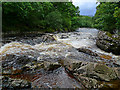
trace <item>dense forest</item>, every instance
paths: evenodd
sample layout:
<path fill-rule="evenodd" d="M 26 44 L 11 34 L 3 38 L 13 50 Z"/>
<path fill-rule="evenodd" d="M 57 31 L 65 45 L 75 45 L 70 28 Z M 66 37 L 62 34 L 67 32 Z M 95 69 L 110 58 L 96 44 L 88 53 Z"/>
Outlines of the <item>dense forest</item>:
<path fill-rule="evenodd" d="M 120 30 L 120 2 L 99 2 L 101 3 L 97 6 L 97 10 L 96 13 L 94 17 L 85 16 L 81 16 L 80 14 L 79 7 L 74 6 L 72 3 L 73 2 L 3 2 L 2 5 L 3 12 L 2 13 L 3 25 L 2 23 L 3 28 L 3 32 L 15 31 L 19 32 L 18 31 L 22 32 L 25 31 L 32 31 L 49 32 L 53 32 L 57 31 L 60 32 L 64 32 L 73 31 L 80 27 L 84 27 L 99 28 L 97 29 L 108 31 L 112 33 L 116 31 L 117 32 L 119 32 Z"/>
<path fill-rule="evenodd" d="M 72 31 L 76 29 L 76 28 L 83 27 L 91 27 L 93 25 L 92 22 L 92 17 L 85 16 L 81 16 L 79 15 L 80 11 L 79 12 L 79 7 L 75 7 L 72 3 L 73 2 L 18 2 L 5 2 L 7 3 L 2 3 L 3 13 L 3 32 L 14 31 L 35 31 L 48 32 L 52 32 L 56 31 L 61 32 L 66 31 L 64 32 L 71 31 Z"/>
<path fill-rule="evenodd" d="M 120 32 L 120 2 L 99 2 L 101 3 L 97 6 L 97 10 L 96 13 L 94 17 L 94 27 L 102 30 L 111 32 L 112 33 L 116 32 Z"/>

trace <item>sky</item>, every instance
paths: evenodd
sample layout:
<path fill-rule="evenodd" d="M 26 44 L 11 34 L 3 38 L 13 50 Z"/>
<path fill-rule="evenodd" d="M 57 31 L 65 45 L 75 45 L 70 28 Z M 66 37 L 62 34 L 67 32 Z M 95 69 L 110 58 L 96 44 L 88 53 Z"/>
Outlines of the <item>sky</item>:
<path fill-rule="evenodd" d="M 95 15 L 96 11 L 96 6 L 99 4 L 96 4 L 96 1 L 98 0 L 72 0 L 72 1 L 75 6 L 79 6 L 80 10 L 80 15 L 93 16 Z"/>

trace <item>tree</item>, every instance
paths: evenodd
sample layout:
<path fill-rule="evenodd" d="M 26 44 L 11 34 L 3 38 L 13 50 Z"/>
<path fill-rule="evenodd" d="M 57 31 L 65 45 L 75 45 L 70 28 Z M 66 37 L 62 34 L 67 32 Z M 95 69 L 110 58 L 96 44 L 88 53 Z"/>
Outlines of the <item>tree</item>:
<path fill-rule="evenodd" d="M 117 2 L 102 2 L 97 6 L 97 10 L 94 18 L 95 22 L 95 25 L 94 26 L 99 29 L 111 32 L 112 34 L 116 28 L 117 29 L 118 29 L 120 25 L 119 20 L 120 20 L 119 17 L 119 9 L 117 8 L 120 4 Z"/>
<path fill-rule="evenodd" d="M 61 13 L 57 11 L 54 11 L 50 13 L 46 16 L 46 19 L 48 27 L 52 28 L 56 30 L 58 30 L 62 29 L 62 17 Z"/>
<path fill-rule="evenodd" d="M 120 33 L 120 2 L 116 4 L 118 4 L 118 5 L 115 9 L 114 14 L 113 14 L 116 19 L 117 23 L 116 24 L 116 28 Z"/>
<path fill-rule="evenodd" d="M 72 3 L 73 2 L 3 2 L 3 32 L 6 31 L 28 31 L 35 30 L 44 31 L 49 29 L 51 32 L 51 30 L 58 31 L 64 30 L 69 31 L 73 29 L 75 30 L 76 29 L 71 27 L 74 22 L 77 22 L 77 18 L 76 21 L 72 20 L 73 18 L 79 16 L 79 7 L 75 7 Z"/>

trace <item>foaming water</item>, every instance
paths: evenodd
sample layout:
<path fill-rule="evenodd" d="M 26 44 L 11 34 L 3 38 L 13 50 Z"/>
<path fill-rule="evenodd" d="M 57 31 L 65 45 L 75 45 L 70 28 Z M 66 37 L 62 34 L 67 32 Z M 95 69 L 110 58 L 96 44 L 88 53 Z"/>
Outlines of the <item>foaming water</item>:
<path fill-rule="evenodd" d="M 18 42 L 12 42 L 7 44 L 6 44 L 0 48 L 0 56 L 3 57 L 7 57 L 9 55 L 18 55 L 16 56 L 26 55 L 30 57 L 30 56 L 33 57 L 37 58 L 42 55 L 42 56 L 45 55 L 50 57 L 48 58 L 56 58 L 65 57 L 68 53 L 69 52 L 73 52 L 74 50 L 74 48 L 70 45 L 68 45 L 60 43 L 43 43 L 34 45 L 30 45 Z M 6 58 L 2 58 L 2 60 L 4 59 Z"/>
<path fill-rule="evenodd" d="M 79 53 L 74 49 L 81 48 L 87 48 L 93 52 L 100 54 L 107 55 L 113 58 L 114 59 L 119 59 L 120 56 L 115 55 L 111 53 L 108 53 L 100 49 L 96 46 L 96 42 L 98 31 L 97 29 L 81 28 L 79 28 L 76 32 L 62 33 L 56 34 L 54 35 L 56 40 L 56 42 L 51 43 L 47 43 L 43 42 L 39 44 L 32 45 L 19 42 L 14 42 L 8 43 L 1 47 L 0 50 L 0 56 L 6 57 L 5 56 L 13 54 L 14 55 L 25 55 L 32 56 L 37 58 L 41 55 L 47 55 L 52 58 L 52 57 L 57 58 L 63 57 L 65 58 L 66 56 L 70 56 L 70 55 L 75 57 L 77 56 L 78 58 L 82 58 L 86 59 L 86 56 L 81 53 Z M 64 35 L 64 36 L 62 39 L 61 36 Z M 63 38 L 66 37 L 68 38 Z M 87 57 L 89 57 L 88 55 Z"/>
<path fill-rule="evenodd" d="M 96 42 L 98 30 L 96 29 L 83 28 L 79 28 L 76 32 L 63 33 L 55 34 L 55 42 L 41 42 L 41 37 L 35 37 L 38 38 L 34 40 L 33 39 L 34 43 L 33 45 L 32 40 L 26 40 L 28 41 L 23 40 L 24 42 L 19 41 L 15 42 L 8 43 L 1 47 L 0 50 L 0 57 L 2 57 L 2 59 L 0 60 L 6 61 L 4 66 L 9 66 L 11 69 L 11 66 L 15 68 L 15 65 L 17 68 L 17 66 L 21 67 L 20 69 L 24 66 L 26 65 L 27 61 L 26 59 L 30 59 L 31 61 L 30 63 L 35 61 L 36 60 L 37 64 L 42 58 L 42 60 L 58 62 L 59 59 L 64 59 L 66 58 L 90 62 L 106 62 L 110 64 L 114 62 L 111 60 L 118 58 L 118 60 L 120 56 L 114 55 L 115 54 L 105 52 L 100 49 L 96 46 Z M 55 87 L 59 86 L 63 88 L 67 87 L 69 88 L 76 87 L 81 88 L 81 85 L 78 83 L 73 79 L 68 76 L 63 67 L 59 69 L 57 69 L 55 73 L 54 73 L 46 74 L 47 75 L 43 74 L 44 75 L 40 76 L 39 73 L 38 71 L 38 76 L 36 76 L 37 79 L 33 78 L 35 79 L 33 82 L 34 86 L 37 84 L 38 87 L 46 87 L 48 88 Z M 78 51 L 79 48 L 86 48 L 93 52 L 100 54 L 104 54 L 101 57 L 105 58 L 105 60 L 101 59 L 100 57 L 94 56 L 81 52 Z M 37 71 L 34 71 L 34 73 L 37 73 Z M 16 65 L 16 64 L 20 64 L 21 65 Z M 116 63 L 120 63 L 119 61 Z M 59 72 L 59 74 L 56 73 L 57 72 Z M 22 62 L 17 62 L 20 61 Z M 27 58 L 28 57 L 30 58 Z M 23 60 L 25 61 L 22 61 Z M 11 65 L 8 65 L 9 64 Z M 23 64 L 25 65 L 22 65 Z M 31 72 L 32 74 L 32 71 Z"/>
<path fill-rule="evenodd" d="M 11 54 L 20 55 L 24 55 L 33 56 L 37 58 L 38 57 L 40 56 L 38 55 L 49 55 L 51 57 L 57 57 L 55 58 L 65 57 L 70 55 L 74 55 L 76 54 L 80 59 L 79 55 L 80 56 L 84 58 L 85 56 L 81 54 L 80 54 L 74 49 L 77 48 L 87 48 L 92 51 L 98 53 L 111 56 L 112 58 L 116 58 L 115 59 L 120 57 L 120 56 L 117 56 L 111 53 L 108 53 L 100 49 L 96 46 L 96 40 L 98 32 L 98 30 L 96 29 L 83 28 L 79 28 L 76 32 L 62 33 L 61 33 L 54 35 L 56 40 L 56 42 L 51 43 L 47 43 L 43 42 L 39 44 L 32 45 L 19 42 L 14 42 L 8 43 L 1 47 L 0 50 L 0 56 L 6 56 Z M 67 38 L 61 38 L 62 35 L 67 36 Z"/>
<path fill-rule="evenodd" d="M 114 58 L 120 58 L 120 56 L 119 55 L 115 55 L 111 53 L 108 53 L 100 49 L 96 46 L 96 42 L 97 36 L 99 30 L 92 28 L 94 29 L 90 28 L 80 28 L 75 32 L 66 33 L 62 33 L 55 35 L 57 36 L 57 40 L 60 42 L 72 45 L 74 48 L 88 48 L 94 52 L 106 55 L 109 55 L 113 57 Z M 59 38 L 63 35 L 69 36 L 67 37 L 69 38 L 64 38 L 66 39 L 62 38 L 63 39 Z"/>
<path fill-rule="evenodd" d="M 30 45 L 26 44 L 22 44 L 18 42 L 14 42 L 6 44 L 0 48 L 0 54 L 12 54 L 21 53 L 25 51 L 26 50 L 30 50 L 34 48 Z"/>

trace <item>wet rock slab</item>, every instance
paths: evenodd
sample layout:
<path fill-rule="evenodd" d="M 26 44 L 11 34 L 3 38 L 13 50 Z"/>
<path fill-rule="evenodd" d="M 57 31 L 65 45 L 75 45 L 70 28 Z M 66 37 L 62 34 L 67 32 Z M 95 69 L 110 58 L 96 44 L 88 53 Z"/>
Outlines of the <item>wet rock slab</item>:
<path fill-rule="evenodd" d="M 85 62 L 77 60 L 76 60 L 65 59 L 61 61 L 64 65 L 67 70 L 71 73 L 72 73 L 75 78 L 82 82 L 83 85 L 87 88 L 100 88 L 104 86 L 105 85 L 98 83 L 101 81 L 110 82 L 108 81 L 119 79 L 118 72 L 117 73 L 116 69 L 112 68 L 109 67 L 104 64 L 100 63 L 102 64 L 99 63 Z"/>
<path fill-rule="evenodd" d="M 81 88 L 82 90 L 83 87 L 80 83 L 73 78 L 68 75 L 63 67 L 61 67 L 57 69 L 52 72 L 50 72 L 46 74 L 42 75 L 37 75 L 33 80 L 33 88 L 37 87 L 40 88 Z"/>

